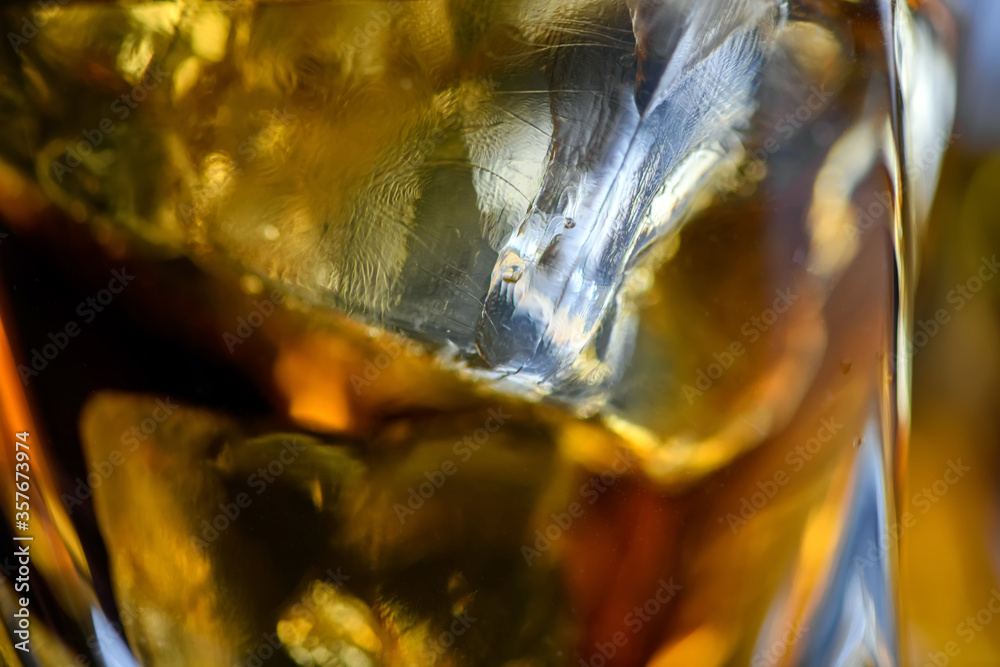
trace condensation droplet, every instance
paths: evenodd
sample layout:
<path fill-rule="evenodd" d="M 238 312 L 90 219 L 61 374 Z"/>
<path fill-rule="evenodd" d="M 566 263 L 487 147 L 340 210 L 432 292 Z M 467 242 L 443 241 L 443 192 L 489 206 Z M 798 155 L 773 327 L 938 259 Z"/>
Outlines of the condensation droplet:
<path fill-rule="evenodd" d="M 502 275 L 503 280 L 508 283 L 514 283 L 518 282 L 523 274 L 523 266 L 519 265 L 513 265 L 505 268 Z"/>
<path fill-rule="evenodd" d="M 280 231 L 273 225 L 266 225 L 263 229 L 263 234 L 266 239 L 272 241 L 277 239 L 280 235 Z"/>

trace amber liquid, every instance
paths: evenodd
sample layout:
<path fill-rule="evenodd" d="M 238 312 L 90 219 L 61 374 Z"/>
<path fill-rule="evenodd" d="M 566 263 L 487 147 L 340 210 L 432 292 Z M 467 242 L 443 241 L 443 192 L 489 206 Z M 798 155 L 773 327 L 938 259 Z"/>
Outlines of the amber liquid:
<path fill-rule="evenodd" d="M 151 371 L 51 370 L 26 387 L 17 374 L 47 330 L 22 324 L 19 309 L 4 313 L 4 327 L 19 341 L 6 372 L 5 427 L 24 417 L 23 395 L 56 396 L 60 373 L 73 374 L 79 410 L 46 429 L 73 434 L 47 454 L 51 553 L 41 567 L 65 616 L 37 639 L 49 665 L 126 650 L 148 665 L 788 665 L 897 664 L 895 466 L 907 433 L 907 367 L 897 342 L 908 321 L 911 214 L 895 173 L 904 161 L 895 67 L 882 45 L 888 26 L 874 3 L 795 2 L 762 79 L 752 123 L 741 130 L 746 151 L 705 185 L 680 233 L 655 247 L 634 274 L 637 333 L 624 375 L 599 408 L 511 391 L 466 350 L 469 307 L 449 295 L 484 287 L 491 250 L 470 216 L 476 195 L 462 144 L 461 105 L 480 111 L 504 94 L 546 100 L 513 84 L 508 67 L 543 64 L 551 50 L 526 42 L 530 17 L 512 4 L 427 3 L 195 4 L 189 8 L 85 6 L 53 11 L 22 59 L 0 60 L 14 119 L 29 130 L 4 152 L 8 221 L 33 245 L 58 248 L 65 265 L 93 278 L 123 262 L 140 276 L 116 305 L 140 353 L 209 360 L 204 377 L 234 375 L 253 398 L 227 393 L 228 379 L 178 390 Z M 419 147 L 420 179 L 392 181 L 414 201 L 387 199 L 397 213 L 413 203 L 410 235 L 370 238 L 356 230 L 333 246 L 317 244 L 316 191 L 334 192 L 328 213 L 361 206 L 357 224 L 379 227 L 370 189 L 356 186 L 373 173 L 411 173 L 384 161 L 394 145 Z M 398 276 L 366 274 L 359 259 L 376 252 L 403 253 Z M 461 266 L 422 292 L 408 289 L 452 251 Z M 604 8 L 575 30 L 610 40 Z M 96 127 L 104 144 L 63 174 Z M 112 133 L 99 129 L 108 110 L 119 112 Z M 454 330 L 434 324 L 438 312 L 457 320 Z M 510 90 L 482 85 L 483 78 L 505 79 Z M 59 457 L 77 438 L 83 455 Z M 180 405 L 164 415 L 167 393 Z M 45 201 L 62 213 L 41 217 Z M 148 79 L 152 61 L 165 73 Z"/>

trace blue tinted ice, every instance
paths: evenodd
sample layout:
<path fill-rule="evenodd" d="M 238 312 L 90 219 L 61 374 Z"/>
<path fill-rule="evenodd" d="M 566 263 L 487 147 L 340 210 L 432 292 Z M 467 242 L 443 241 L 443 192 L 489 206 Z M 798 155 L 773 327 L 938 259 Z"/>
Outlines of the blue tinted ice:
<path fill-rule="evenodd" d="M 629 4 L 636 42 L 635 57 L 610 58 L 595 48 L 563 48 L 549 72 L 554 130 L 542 184 L 522 221 L 501 246 L 477 332 L 477 349 L 494 369 L 523 375 L 526 380 L 552 382 L 587 374 L 583 365 L 617 364 L 628 337 L 627 306 L 619 302 L 626 274 L 648 247 L 677 230 L 689 201 L 714 168 L 740 147 L 739 134 L 753 113 L 758 79 L 772 39 L 784 19 L 785 5 L 777 0 L 728 0 L 720 3 L 697 0 L 632 0 Z"/>

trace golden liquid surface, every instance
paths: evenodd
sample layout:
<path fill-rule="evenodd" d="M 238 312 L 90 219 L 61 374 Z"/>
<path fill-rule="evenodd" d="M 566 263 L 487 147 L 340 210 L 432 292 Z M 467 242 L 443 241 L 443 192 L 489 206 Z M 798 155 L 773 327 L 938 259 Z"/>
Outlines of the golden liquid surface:
<path fill-rule="evenodd" d="M 612 44 L 620 36 L 600 27 L 615 10 L 609 3 L 279 3 L 216 3 L 79 6 L 48 12 L 46 27 L 0 69 L 7 90 L 4 217 L 32 242 L 49 244 L 91 276 L 124 262 L 140 276 L 120 301 L 140 337 L 153 330 L 237 371 L 268 401 L 269 413 L 251 418 L 199 405 L 194 392 L 164 419 L 155 382 L 125 393 L 94 371 L 78 423 L 84 463 L 49 482 L 49 511 L 68 552 L 41 565 L 54 581 L 75 561 L 84 582 L 109 589 L 125 638 L 143 664 L 558 665 L 810 664 L 839 638 L 823 626 L 830 619 L 867 469 L 880 480 L 882 512 L 895 513 L 889 482 L 898 431 L 895 342 L 901 312 L 898 186 L 892 86 L 877 15 L 863 3 L 795 3 L 751 125 L 742 131 L 746 154 L 704 190 L 681 233 L 657 247 L 633 275 L 637 329 L 632 360 L 603 407 L 584 411 L 500 387 L 442 342 L 442 331 L 399 320 L 468 310 L 446 298 L 409 307 L 401 292 L 446 249 L 469 264 L 429 285 L 450 295 L 483 282 L 474 270 L 490 251 L 475 202 L 475 152 L 507 94 L 544 106 L 546 97 L 524 87 L 565 35 Z M 5 424 L 18 420 L 19 370 L 40 342 L 25 335 L 5 371 Z M 890 664 L 895 628 L 873 623 L 874 643 L 851 646 L 861 664 Z M 85 640 L 51 634 L 39 640 L 56 662 L 87 650 Z M 90 562 L 74 544 L 73 530 L 102 539 L 108 560 Z M 76 482 L 110 463 L 110 474 L 83 499 Z M 895 562 L 895 543 L 876 546 L 873 562 Z M 52 202 L 62 215 L 43 217 L 38 202 Z M 894 604 L 893 576 L 882 594 Z M 86 611 L 69 613 L 86 628 Z"/>

